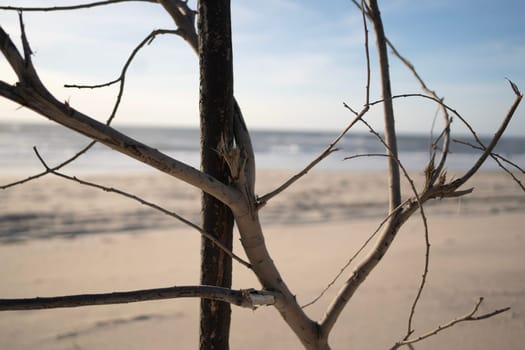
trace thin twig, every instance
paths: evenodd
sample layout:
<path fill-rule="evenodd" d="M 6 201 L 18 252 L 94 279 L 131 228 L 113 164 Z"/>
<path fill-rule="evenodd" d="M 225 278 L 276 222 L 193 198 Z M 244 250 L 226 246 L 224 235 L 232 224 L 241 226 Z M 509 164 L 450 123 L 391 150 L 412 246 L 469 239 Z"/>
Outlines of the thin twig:
<path fill-rule="evenodd" d="M 0 311 L 30 310 L 64 308 L 68 308 L 84 306 L 103 305 L 108 305 L 159 300 L 179 298 L 197 298 L 221 301 L 243 307 L 254 309 L 258 306 L 265 305 L 271 305 L 275 303 L 275 293 L 267 291 L 259 291 L 254 289 L 236 290 L 214 286 L 197 285 L 199 286 L 176 286 L 164 288 L 93 294 L 72 295 L 51 297 L 44 297 L 13 299 L 0 299 Z"/>
<path fill-rule="evenodd" d="M 525 170 L 518 165 L 514 163 L 497 153 L 491 152 L 490 156 L 498 165 L 502 169 L 519 185 L 521 189 L 525 192 L 525 187 L 523 183 L 505 166 L 501 163 L 504 162 L 510 165 L 519 170 L 522 174 L 525 173 Z M 463 141 L 454 139 L 453 141 L 460 144 L 466 145 L 478 150 L 485 151 L 485 148 L 481 146 L 477 146 L 472 144 L 468 142 Z"/>
<path fill-rule="evenodd" d="M 439 326 L 433 330 L 421 335 L 416 338 L 410 339 L 405 339 L 396 343 L 390 350 L 394 350 L 404 345 L 413 344 L 435 335 L 442 331 L 451 327 L 461 322 L 470 321 L 477 321 L 489 318 L 510 310 L 510 307 L 501 308 L 488 313 L 477 316 L 474 316 L 484 299 L 481 297 L 475 305 L 473 309 L 467 314 L 463 316 L 457 318 L 445 324 Z"/>
<path fill-rule="evenodd" d="M 50 172 L 58 170 L 77 159 L 79 157 L 90 149 L 97 141 L 91 141 L 88 145 L 78 152 L 72 157 L 63 162 L 56 166 L 44 171 L 21 180 L 18 180 L 5 185 L 1 185 L 0 188 L 2 190 L 19 185 L 23 184 L 25 183 L 39 178 L 50 173 Z"/>
<path fill-rule="evenodd" d="M 309 172 L 313 168 L 324 159 L 334 152 L 339 151 L 335 147 L 339 142 L 358 121 L 368 112 L 369 108 L 367 105 L 357 115 L 351 123 L 329 144 L 327 148 L 323 151 L 312 161 L 304 168 L 290 178 L 284 183 L 276 189 L 262 196 L 258 197 L 258 202 L 260 207 L 265 205 L 269 200 L 285 190 Z M 345 103 L 345 107 L 350 108 L 346 105 Z"/>
<path fill-rule="evenodd" d="M 418 98 L 428 99 L 436 103 L 452 113 L 459 119 L 463 122 L 463 123 L 469 130 L 473 136 L 480 146 L 484 147 L 482 142 L 475 131 L 462 115 L 458 111 L 446 104 L 441 100 L 435 97 L 419 93 L 408 93 L 404 94 L 400 94 L 392 96 L 391 99 L 392 100 L 403 98 L 420 97 Z M 380 99 L 370 103 L 370 106 L 373 106 L 377 104 L 386 102 L 386 99 Z M 510 109 L 515 109 L 514 107 Z"/>
<path fill-rule="evenodd" d="M 366 106 L 345 129 L 337 136 L 321 154 L 312 161 L 304 168 L 290 178 L 283 184 L 276 189 L 262 196 L 258 197 L 258 202 L 260 207 L 265 205 L 269 200 L 285 190 L 298 180 L 308 173 L 308 172 L 320 162 L 334 152 L 339 150 L 335 147 L 338 143 L 346 134 L 363 116 L 368 110 L 368 106 Z"/>
<path fill-rule="evenodd" d="M 432 96 L 424 95 L 426 94 L 416 93 L 407 93 L 403 94 L 400 94 L 391 96 L 392 101 L 393 100 L 402 98 L 419 97 L 424 99 L 428 99 L 442 106 L 455 115 L 459 118 L 464 120 L 464 118 L 460 115 L 458 111 L 448 105 L 441 100 Z M 380 99 L 370 102 L 370 106 L 373 106 L 377 104 L 383 103 L 387 100 L 383 99 Z"/>
<path fill-rule="evenodd" d="M 338 149 L 335 147 L 339 142 L 358 121 L 368 112 L 369 108 L 370 84 L 370 78 L 371 74 L 369 49 L 368 30 L 364 13 L 363 16 L 363 22 L 365 38 L 365 53 L 367 68 L 367 73 L 365 90 L 366 94 L 366 102 L 363 109 L 359 112 L 354 111 L 344 102 L 344 106 L 353 112 L 356 116 L 352 122 L 330 143 L 328 147 L 319 154 L 319 156 L 312 161 L 305 167 L 276 189 L 262 196 L 258 197 L 258 202 L 260 207 L 264 206 L 269 200 L 285 190 L 305 175 L 320 162 Z"/>
<path fill-rule="evenodd" d="M 424 227 L 425 252 L 424 263 L 424 268 L 423 273 L 421 277 L 421 281 L 411 307 L 407 323 L 407 328 L 406 339 L 412 334 L 414 330 L 412 326 L 417 306 L 426 285 L 426 282 L 428 277 L 430 261 L 430 250 L 431 246 L 430 242 L 428 224 L 427 220 L 420 197 L 416 191 L 416 200 L 418 204 Z"/>
<path fill-rule="evenodd" d="M 364 8 L 364 4 L 365 4 L 364 0 L 361 0 L 361 6 L 362 4 L 361 11 L 364 31 L 364 35 L 365 43 L 364 42 L 365 50 L 366 72 L 365 100 L 365 105 L 368 106 L 370 99 L 370 88 L 371 74 L 369 44 L 369 36 L 368 27 L 366 19 L 366 12 Z"/>
<path fill-rule="evenodd" d="M 74 10 L 90 8 L 107 5 L 126 2 L 143 2 L 156 3 L 156 0 L 104 0 L 106 1 L 101 1 L 83 4 L 63 6 L 43 7 L 28 7 L 6 6 L 0 6 L 0 10 L 24 11 L 29 12 L 46 12 L 55 11 Z"/>
<path fill-rule="evenodd" d="M 408 172 L 400 160 L 397 157 L 395 160 L 409 183 L 414 196 L 413 202 L 417 203 L 421 216 L 424 227 L 425 250 L 424 269 L 419 287 L 411 307 L 407 324 L 407 329 L 406 339 L 413 333 L 412 325 L 417 305 L 420 299 L 425 286 L 428 275 L 430 256 L 430 244 L 428 224 L 427 218 L 424 209 L 422 200 L 416 188 L 413 180 L 408 173 Z M 363 119 L 361 122 L 365 124 L 369 128 L 370 132 L 376 136 L 386 149 L 390 151 L 389 146 L 386 142 L 372 126 Z M 386 156 L 390 156 L 393 152 L 389 152 Z M 427 174 L 428 178 L 433 174 Z M 431 180 L 427 179 L 427 185 Z"/>
<path fill-rule="evenodd" d="M 476 162 L 460 179 L 456 180 L 459 186 L 464 183 L 477 172 L 484 162 L 489 157 L 502 136 L 520 103 L 523 96 L 516 86 L 513 82 L 509 81 L 510 84 L 515 94 L 515 99 L 508 112 L 501 124 L 498 130 L 497 130 L 488 146 L 485 147 L 480 140 L 472 129 L 472 128 L 465 120 L 464 122 L 467 126 L 472 132 L 476 140 L 480 145 L 486 149 Z"/>
<path fill-rule="evenodd" d="M 110 86 L 116 83 L 120 83 L 119 86 L 119 90 L 111 113 L 106 123 L 108 126 L 115 117 L 121 102 L 124 91 L 127 72 L 132 62 L 138 53 L 146 44 L 149 45 L 158 35 L 171 34 L 180 34 L 179 30 L 158 29 L 154 30 L 149 34 L 134 48 L 124 64 L 119 77 L 109 82 L 100 84 L 92 85 L 81 85 L 67 84 L 63 86 L 67 88 L 90 89 L 100 88 Z"/>
<path fill-rule="evenodd" d="M 343 158 L 345 160 L 351 160 L 359 158 L 368 157 L 390 157 L 390 155 L 383 153 L 368 153 L 364 154 L 357 154 Z"/>
<path fill-rule="evenodd" d="M 168 210 L 161 206 L 145 200 L 142 198 L 124 191 L 114 188 L 104 186 L 91 182 L 80 179 L 75 176 L 71 176 L 61 173 L 50 168 L 48 166 L 39 153 L 36 147 L 34 147 L 34 152 L 42 164 L 45 168 L 47 172 L 62 178 L 87 186 L 109 192 L 118 194 L 124 197 L 128 198 L 161 212 L 178 220 L 196 230 L 204 237 L 212 242 L 232 258 L 251 270 L 251 265 L 247 262 L 235 254 L 214 237 L 205 231 L 199 226 L 176 213 Z"/>
<path fill-rule="evenodd" d="M 522 168 L 517 164 L 513 162 L 499 154 L 492 151 L 492 155 L 504 162 L 510 165 L 518 170 L 522 173 L 525 174 L 525 169 Z M 486 149 L 480 146 L 477 146 L 467 141 L 463 141 L 458 139 L 453 139 L 452 141 L 459 144 L 465 145 L 477 150 L 483 151 Z"/>
<path fill-rule="evenodd" d="M 92 89 L 106 87 L 110 86 L 124 80 L 128 69 L 131 63 L 135 57 L 138 52 L 146 45 L 150 45 L 156 37 L 156 36 L 164 34 L 180 34 L 179 30 L 158 29 L 154 30 L 143 39 L 133 50 L 124 64 L 119 77 L 111 81 L 104 83 L 91 85 L 73 84 L 65 84 L 64 87 L 69 88 L 88 89 Z"/>

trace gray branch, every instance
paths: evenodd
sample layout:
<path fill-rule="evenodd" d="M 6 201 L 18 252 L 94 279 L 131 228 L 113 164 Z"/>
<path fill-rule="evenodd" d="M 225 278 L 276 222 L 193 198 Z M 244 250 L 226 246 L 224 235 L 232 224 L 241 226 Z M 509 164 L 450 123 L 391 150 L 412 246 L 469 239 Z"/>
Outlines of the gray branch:
<path fill-rule="evenodd" d="M 28 7 L 6 6 L 0 6 L 0 10 L 22 11 L 33 12 L 47 12 L 54 11 L 75 10 L 91 8 L 100 6 L 104 6 L 112 4 L 127 2 L 142 2 L 157 3 L 157 0 L 107 0 L 105 1 L 101 1 L 89 3 L 74 5 L 62 6 L 40 7 Z"/>
<path fill-rule="evenodd" d="M 211 286 L 175 286 L 165 288 L 94 294 L 71 295 L 52 297 L 44 297 L 13 299 L 0 299 L 0 311 L 29 310 L 63 308 L 67 308 L 85 306 L 119 304 L 157 300 L 181 298 L 197 298 L 221 301 L 236 305 L 242 307 L 254 309 L 258 306 L 263 305 L 271 305 L 275 303 L 275 294 L 267 291 L 259 291 L 254 289 L 234 290 L 226 288 Z"/>

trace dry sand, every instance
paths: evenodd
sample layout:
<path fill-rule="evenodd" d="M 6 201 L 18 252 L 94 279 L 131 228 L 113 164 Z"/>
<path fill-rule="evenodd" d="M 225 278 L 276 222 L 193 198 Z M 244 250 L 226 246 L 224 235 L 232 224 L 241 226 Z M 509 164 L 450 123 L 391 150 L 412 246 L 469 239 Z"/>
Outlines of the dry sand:
<path fill-rule="evenodd" d="M 199 235 L 194 231 L 127 199 L 51 177 L 0 192 L 0 297 L 9 298 L 103 292 L 193 284 L 198 283 Z M 511 311 L 488 320 L 462 324 L 418 345 L 422 349 L 520 349 L 525 345 L 525 196 L 518 186 L 502 173 L 482 173 L 473 178 L 474 194 L 469 197 L 432 203 L 427 208 L 431 233 L 432 251 L 429 281 L 418 310 L 415 326 L 418 335 L 471 310 L 478 297 L 485 296 L 482 312 L 510 305 Z M 319 172 L 311 174 L 270 203 L 262 212 L 268 246 L 285 279 L 300 301 L 307 302 L 317 295 L 381 221 L 385 208 L 385 181 L 381 173 Z M 180 299 L 112 306 L 0 313 L 0 349 L 196 349 L 198 333 L 198 301 Z M 386 349 L 404 335 L 409 309 L 423 270 L 424 243 L 421 219 L 416 215 L 403 228 L 388 254 L 351 301 L 330 338 L 333 349 Z M 300 344 L 272 307 L 260 308 L 255 311 L 233 308 L 231 349 L 301 349 Z M 128 176 L 95 176 L 96 182 L 130 191 L 198 221 L 199 193 L 164 175 L 137 174 Z M 265 171 L 258 174 L 258 194 L 272 189 L 288 176 L 287 172 Z M 258 287 L 256 280 L 243 266 L 235 265 L 234 288 Z M 315 318 L 320 318 L 339 284 L 307 311 Z M 238 243 L 234 250 L 242 255 Z"/>

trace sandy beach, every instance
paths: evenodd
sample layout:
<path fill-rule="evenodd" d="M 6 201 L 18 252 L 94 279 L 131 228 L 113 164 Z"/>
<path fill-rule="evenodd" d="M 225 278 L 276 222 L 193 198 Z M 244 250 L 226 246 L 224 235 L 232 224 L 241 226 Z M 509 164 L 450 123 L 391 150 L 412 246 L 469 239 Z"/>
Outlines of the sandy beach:
<path fill-rule="evenodd" d="M 199 234 L 171 218 L 121 196 L 49 176 L 30 183 L 0 192 L 0 298 L 30 297 L 119 291 L 198 284 Z M 424 333 L 470 311 L 479 297 L 485 297 L 481 312 L 510 306 L 512 310 L 488 320 L 463 323 L 415 346 L 419 349 L 519 349 L 525 342 L 525 195 L 516 183 L 501 172 L 483 172 L 472 179 L 473 194 L 467 197 L 432 202 L 426 207 L 432 243 L 430 274 L 415 320 L 415 335 Z M 386 178 L 379 172 L 315 171 L 263 207 L 261 213 L 269 249 L 284 278 L 302 304 L 317 296 L 383 219 L 386 208 Z M 196 349 L 198 338 L 198 300 L 177 299 L 124 305 L 0 313 L 0 349 Z M 333 349 L 386 349 L 405 334 L 409 310 L 423 271 L 424 241 L 422 219 L 416 215 L 403 228 L 388 254 L 359 290 L 342 315 L 330 339 Z M 126 175 L 88 175 L 85 179 L 133 193 L 197 222 L 199 218 L 199 192 L 167 176 L 148 173 Z M 254 311 L 233 307 L 231 349 L 302 349 L 301 345 L 272 307 L 263 307 Z M 257 192 L 261 195 L 275 188 L 289 176 L 291 172 L 266 170 L 258 173 Z M 260 288 L 255 277 L 243 266 L 234 263 L 234 288 Z M 306 311 L 316 319 L 320 318 L 343 281 L 339 281 L 325 296 Z M 243 256 L 237 235 L 235 252 Z M 3 177 L 0 182 L 5 185 L 16 177 Z"/>

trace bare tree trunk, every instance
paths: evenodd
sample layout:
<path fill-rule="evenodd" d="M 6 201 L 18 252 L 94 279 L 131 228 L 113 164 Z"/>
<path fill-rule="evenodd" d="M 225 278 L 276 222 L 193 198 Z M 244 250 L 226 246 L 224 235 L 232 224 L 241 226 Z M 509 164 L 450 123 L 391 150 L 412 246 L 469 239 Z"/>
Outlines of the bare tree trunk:
<path fill-rule="evenodd" d="M 200 100 L 201 140 L 201 163 L 203 172 L 211 175 L 223 183 L 230 182 L 230 174 L 228 166 L 220 152 L 224 147 L 232 146 L 233 134 L 233 78 L 230 15 L 230 0 L 211 1 L 203 0 L 198 3 L 199 22 Z M 229 350 L 230 315 L 231 311 L 230 304 L 218 301 L 202 299 L 200 317 L 200 350 Z M 225 287 L 231 287 L 232 273 L 232 263 L 231 258 L 207 239 L 202 239 L 201 252 L 201 284 Z M 202 206 L 203 229 L 211 234 L 230 250 L 232 245 L 233 216 L 230 209 L 220 201 L 203 192 Z"/>

